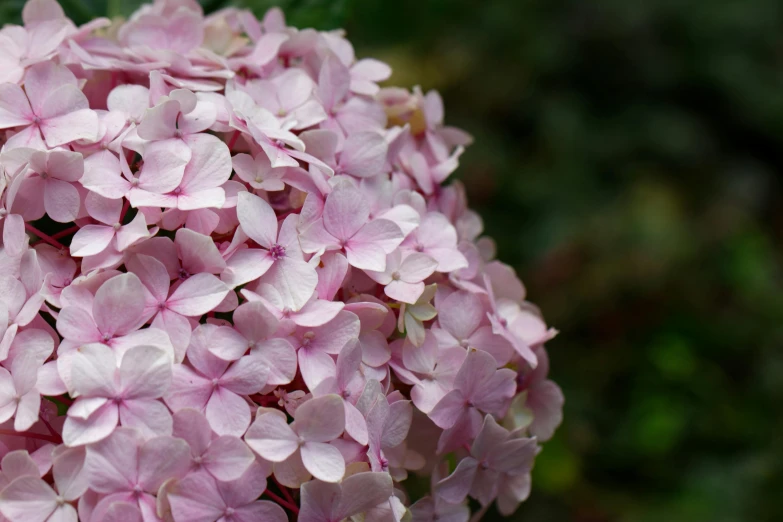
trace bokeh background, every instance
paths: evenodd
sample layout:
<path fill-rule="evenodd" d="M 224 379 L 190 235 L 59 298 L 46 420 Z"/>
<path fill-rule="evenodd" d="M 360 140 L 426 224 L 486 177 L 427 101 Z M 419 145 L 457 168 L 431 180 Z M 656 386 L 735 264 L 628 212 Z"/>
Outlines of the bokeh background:
<path fill-rule="evenodd" d="M 776 0 L 287 0 L 205 0 L 208 12 L 229 3 L 252 8 L 260 15 L 271 5 L 281 5 L 295 25 L 347 29 L 359 56 L 377 56 L 395 68 L 392 84 L 438 89 L 445 99 L 447 123 L 465 128 L 476 137 L 456 175 L 466 184 L 472 204 L 484 216 L 486 232 L 497 240 L 499 257 L 515 267 L 550 323 L 563 332 L 550 345 L 552 376 L 566 392 L 565 422 L 537 460 L 532 498 L 514 515 L 513 521 L 636 522 L 762 522 L 783 520 L 783 262 L 781 249 L 783 230 L 783 4 Z M 79 23 L 98 15 L 127 15 L 139 0 L 61 0 L 64 8 Z M 1 0 L 0 22 L 17 20 L 23 2 Z"/>

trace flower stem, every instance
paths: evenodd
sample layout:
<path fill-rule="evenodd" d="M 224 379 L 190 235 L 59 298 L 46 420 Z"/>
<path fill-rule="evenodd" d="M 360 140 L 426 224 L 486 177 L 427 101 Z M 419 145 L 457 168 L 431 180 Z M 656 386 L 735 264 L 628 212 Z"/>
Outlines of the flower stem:
<path fill-rule="evenodd" d="M 10 430 L 0 429 L 0 436 L 11 436 L 22 437 L 30 439 L 42 440 L 56 444 L 59 444 L 63 442 L 58 437 L 42 434 L 26 432 L 17 432 Z"/>
<path fill-rule="evenodd" d="M 292 511 L 293 513 L 298 514 L 300 509 L 295 504 L 291 503 L 277 495 L 273 493 L 268 489 L 263 493 L 268 496 L 273 500 L 283 507 Z"/>
<path fill-rule="evenodd" d="M 51 239 L 57 240 L 61 238 L 76 232 L 81 228 L 77 225 L 68 228 L 51 235 Z"/>
<path fill-rule="evenodd" d="M 25 229 L 38 237 L 45 242 L 57 248 L 64 249 L 65 247 L 55 239 L 46 234 L 34 227 L 29 223 L 25 223 Z"/>
<path fill-rule="evenodd" d="M 228 146 L 229 149 L 232 150 L 238 140 L 238 139 L 240 135 L 241 134 L 239 130 L 235 130 L 229 141 Z"/>

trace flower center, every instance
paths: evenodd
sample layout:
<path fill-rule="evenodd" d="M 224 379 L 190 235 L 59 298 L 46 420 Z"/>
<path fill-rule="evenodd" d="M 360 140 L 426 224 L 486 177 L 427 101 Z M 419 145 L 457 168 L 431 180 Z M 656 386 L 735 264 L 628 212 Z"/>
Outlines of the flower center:
<path fill-rule="evenodd" d="M 179 279 L 183 280 L 188 278 L 190 275 L 184 268 L 180 268 L 178 272 L 178 275 Z"/>
<path fill-rule="evenodd" d="M 401 275 L 399 271 L 394 271 L 391 275 L 392 280 L 397 281 L 398 281 L 401 279 Z"/>
<path fill-rule="evenodd" d="M 281 245 L 276 243 L 271 248 L 269 252 L 274 260 L 282 258 L 286 256 L 286 251 L 285 247 Z"/>
<path fill-rule="evenodd" d="M 302 346 L 306 346 L 310 344 L 310 342 L 314 339 L 315 335 L 316 334 L 312 331 L 307 331 L 303 336 L 302 342 Z"/>

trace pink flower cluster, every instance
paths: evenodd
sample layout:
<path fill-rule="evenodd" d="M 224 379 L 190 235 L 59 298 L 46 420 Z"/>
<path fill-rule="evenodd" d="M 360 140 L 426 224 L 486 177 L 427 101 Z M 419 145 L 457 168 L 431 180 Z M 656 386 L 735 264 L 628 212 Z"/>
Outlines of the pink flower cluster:
<path fill-rule="evenodd" d="M 548 363 L 543 344 L 553 336 L 510 267 L 493 259 L 494 251 L 458 182 L 443 186 L 471 137 L 445 124 L 439 94 L 377 86 L 391 75 L 390 67 L 373 59 L 358 60 L 343 33 L 292 29 L 275 8 L 259 21 L 247 10 L 227 9 L 206 17 L 194 0 L 160 0 L 144 6 L 126 22 L 99 19 L 77 28 L 54 0 L 29 0 L 23 11 L 24 25 L 0 29 L 0 227 L 0 518 L 14 522 L 116 521 L 235 522 L 443 521 L 467 522 L 474 507 L 476 520 L 493 504 L 508 515 L 528 496 L 533 458 L 561 421 L 562 393 L 547 377 Z M 429 493 L 406 491 L 408 473 L 428 477 Z"/>

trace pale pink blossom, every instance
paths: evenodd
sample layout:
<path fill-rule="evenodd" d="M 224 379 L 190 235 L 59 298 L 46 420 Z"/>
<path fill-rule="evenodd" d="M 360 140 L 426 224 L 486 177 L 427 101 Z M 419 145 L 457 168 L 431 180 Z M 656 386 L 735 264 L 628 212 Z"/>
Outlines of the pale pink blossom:
<path fill-rule="evenodd" d="M 293 423 L 289 426 L 284 415 L 277 412 L 264 413 L 258 416 L 245 435 L 245 440 L 250 447 L 264 459 L 279 464 L 294 457 L 300 457 L 307 471 L 317 479 L 328 482 L 339 482 L 345 473 L 345 463 L 340 451 L 328 443 L 341 435 L 345 428 L 345 416 L 343 402 L 338 395 L 325 395 L 305 402 L 297 408 Z"/>

